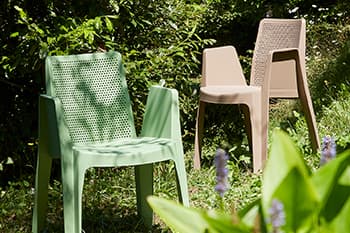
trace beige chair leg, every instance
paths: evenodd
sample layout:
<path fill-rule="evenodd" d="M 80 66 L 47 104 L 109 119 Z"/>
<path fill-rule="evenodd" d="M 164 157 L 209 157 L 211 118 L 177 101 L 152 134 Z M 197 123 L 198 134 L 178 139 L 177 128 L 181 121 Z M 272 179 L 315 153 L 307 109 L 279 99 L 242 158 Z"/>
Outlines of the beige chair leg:
<path fill-rule="evenodd" d="M 301 68 L 305 66 L 304 61 L 305 60 L 299 57 L 301 56 L 297 56 L 296 58 L 297 83 L 298 93 L 301 103 L 305 116 L 307 124 L 313 152 L 317 152 L 320 147 L 320 143 L 318 135 L 318 131 L 317 129 L 315 116 L 312 103 L 311 96 L 309 90 L 307 81 L 305 77 L 306 77 L 306 70 Z"/>
<path fill-rule="evenodd" d="M 320 143 L 318 135 L 318 131 L 317 129 L 315 116 L 312 103 L 311 98 L 308 87 L 305 85 L 307 85 L 302 79 L 302 83 L 298 88 L 299 96 L 301 103 L 305 116 L 309 133 L 309 135 L 313 152 L 317 152 L 318 151 L 320 147 Z M 300 81 L 299 79 L 298 82 Z"/>
<path fill-rule="evenodd" d="M 253 155 L 252 133 L 251 130 L 251 120 L 250 115 L 249 108 L 248 106 L 244 104 L 240 104 L 239 106 L 242 111 L 244 115 L 244 120 L 245 128 L 249 145 L 250 150 Z"/>
<path fill-rule="evenodd" d="M 197 113 L 196 126 L 195 135 L 194 158 L 194 168 L 196 169 L 200 169 L 201 165 L 200 166 L 201 148 L 201 143 L 203 136 L 204 121 L 205 107 L 206 103 L 201 101 L 200 101 Z"/>
<path fill-rule="evenodd" d="M 267 150 L 267 142 L 266 138 L 267 136 L 264 132 L 263 121 L 264 123 L 261 113 L 261 107 L 260 102 L 259 104 L 255 104 L 249 107 L 250 116 L 251 124 L 252 146 L 253 152 L 253 172 L 256 173 L 261 170 L 262 170 L 264 162 L 266 158 L 265 154 Z M 257 101 L 254 102 L 258 102 L 258 99 Z"/>
<path fill-rule="evenodd" d="M 261 121 L 261 129 L 260 127 L 261 133 L 261 144 L 262 142 L 261 161 L 262 161 L 260 169 L 263 170 L 265 161 L 267 160 L 268 152 L 268 138 L 269 118 L 269 100 L 268 97 L 264 104 L 263 102 L 260 106 L 262 108 L 260 112 L 261 113 L 260 117 Z M 255 173 L 256 172 L 259 170 L 254 169 Z"/>

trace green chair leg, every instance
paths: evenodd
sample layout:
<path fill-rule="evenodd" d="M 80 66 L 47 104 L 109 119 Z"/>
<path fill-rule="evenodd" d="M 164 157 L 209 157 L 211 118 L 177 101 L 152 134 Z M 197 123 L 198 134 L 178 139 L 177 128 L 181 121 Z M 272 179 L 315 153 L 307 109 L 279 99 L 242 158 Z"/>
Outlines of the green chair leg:
<path fill-rule="evenodd" d="M 153 193 L 153 164 L 147 164 L 143 165 L 135 166 L 135 177 L 136 187 L 137 203 L 137 207 L 138 213 L 142 218 L 146 227 L 150 229 L 151 227 L 152 229 L 153 216 L 153 212 L 146 200 L 147 196 L 152 195 Z"/>
<path fill-rule="evenodd" d="M 33 214 L 32 227 L 32 232 L 37 233 L 43 230 L 46 217 L 47 206 L 48 202 L 48 185 L 50 177 L 51 167 L 52 163 L 52 159 L 48 155 L 44 153 L 39 153 L 37 164 L 36 178 L 35 185 L 35 197 Z"/>
<path fill-rule="evenodd" d="M 177 176 L 177 182 L 178 192 L 180 203 L 181 201 L 184 206 L 189 206 L 189 199 L 188 190 L 186 173 L 184 160 L 180 159 L 176 160 L 175 159 L 175 164 Z"/>
<path fill-rule="evenodd" d="M 82 227 L 82 196 L 84 177 L 84 169 L 78 169 L 77 167 L 73 169 L 72 166 L 67 165 L 63 165 L 62 168 L 63 197 L 64 219 L 64 225 L 65 233 L 81 233 Z"/>

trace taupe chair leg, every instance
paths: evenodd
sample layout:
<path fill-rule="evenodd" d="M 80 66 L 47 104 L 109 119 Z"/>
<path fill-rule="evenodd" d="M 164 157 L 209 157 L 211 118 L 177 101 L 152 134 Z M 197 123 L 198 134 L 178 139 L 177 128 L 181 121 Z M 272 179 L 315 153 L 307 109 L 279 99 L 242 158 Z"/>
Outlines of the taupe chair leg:
<path fill-rule="evenodd" d="M 243 113 L 244 114 L 244 118 L 245 128 L 249 145 L 249 146 L 251 153 L 253 153 L 253 149 L 252 146 L 253 146 L 252 142 L 252 138 L 251 125 L 249 109 L 247 105 L 243 104 L 239 105 L 240 109 Z"/>
<path fill-rule="evenodd" d="M 200 101 L 197 113 L 196 127 L 195 136 L 195 144 L 194 164 L 194 168 L 196 169 L 200 169 L 201 165 L 200 166 L 201 148 L 201 143 L 203 136 L 204 121 L 205 107 L 206 103 L 201 101 Z"/>
<path fill-rule="evenodd" d="M 298 92 L 300 100 L 306 120 L 310 139 L 313 152 L 317 152 L 318 151 L 320 147 L 320 143 L 318 135 L 318 131 L 317 129 L 315 116 L 314 112 L 311 98 L 309 90 L 307 84 L 302 77 L 298 76 L 298 81 L 297 79 L 298 85 Z"/>

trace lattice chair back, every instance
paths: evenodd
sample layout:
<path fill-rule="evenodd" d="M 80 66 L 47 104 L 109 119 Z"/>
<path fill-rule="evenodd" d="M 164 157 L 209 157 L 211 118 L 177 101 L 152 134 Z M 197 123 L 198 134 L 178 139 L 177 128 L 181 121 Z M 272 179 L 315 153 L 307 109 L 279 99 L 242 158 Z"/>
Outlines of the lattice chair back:
<path fill-rule="evenodd" d="M 99 53 L 68 56 L 60 56 L 48 57 L 46 61 L 46 82 L 47 94 L 51 96 L 58 97 L 62 104 L 64 117 L 66 121 L 73 144 L 74 143 L 102 142 L 120 138 L 126 138 L 136 136 L 131 105 L 126 82 L 124 69 L 122 64 L 121 55 L 117 52 L 109 52 L 107 53 Z"/>
<path fill-rule="evenodd" d="M 305 58 L 305 19 L 263 19 L 260 23 L 256 42 L 253 57 L 250 81 L 250 85 L 258 86 L 262 86 L 264 82 L 267 61 L 269 52 L 273 50 L 278 50 L 292 48 L 299 49 L 299 53 Z M 291 60 L 273 64 L 272 71 L 270 78 L 270 97 L 291 97 L 293 98 L 298 97 L 296 79 L 295 61 Z M 305 59 L 301 59 L 300 62 L 304 63 Z"/>

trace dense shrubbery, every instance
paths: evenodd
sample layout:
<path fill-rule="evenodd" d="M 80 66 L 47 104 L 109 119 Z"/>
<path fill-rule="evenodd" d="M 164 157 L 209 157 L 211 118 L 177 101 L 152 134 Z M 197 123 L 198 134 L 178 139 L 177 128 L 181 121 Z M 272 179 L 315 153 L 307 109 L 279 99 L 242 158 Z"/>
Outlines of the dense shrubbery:
<path fill-rule="evenodd" d="M 318 46 L 321 54 L 324 50 L 319 41 L 315 41 L 314 33 L 319 36 L 326 26 L 332 39 L 334 30 L 344 29 L 344 33 L 339 33 L 340 37 L 335 37 L 338 42 L 326 47 L 337 48 L 348 39 L 348 28 L 342 25 L 329 29 L 334 22 L 346 22 L 345 16 L 349 11 L 348 5 L 331 1 L 286 0 L 282 1 L 269 1 L 265 0 L 253 1 L 236 0 L 186 1 L 165 0 L 157 1 L 148 0 L 136 1 L 132 0 L 120 1 L 116 0 L 52 1 L 39 0 L 33 4 L 29 1 L 15 1 L 5 0 L 0 3 L 0 93 L 2 101 L 0 123 L 1 128 L 0 135 L 0 171 L 1 181 L 6 182 L 7 178 L 34 172 L 35 155 L 37 140 L 37 95 L 44 91 L 43 60 L 48 55 L 68 54 L 110 50 L 118 50 L 123 54 L 131 96 L 134 103 L 136 125 L 139 130 L 147 88 L 161 79 L 165 79 L 168 86 L 176 88 L 180 91 L 181 113 L 184 139 L 187 150 L 192 146 L 199 85 L 201 52 L 203 48 L 214 45 L 229 44 L 235 45 L 242 56 L 242 63 L 247 73 L 249 69 L 250 53 L 246 51 L 252 49 L 259 20 L 268 14 L 277 17 L 293 17 L 302 16 L 308 19 L 309 24 L 308 39 L 310 46 Z M 242 141 L 244 131 L 234 129 L 234 122 L 240 121 L 240 117 L 233 117 L 233 110 L 217 115 L 215 110 L 220 110 L 220 106 L 208 111 L 209 122 L 207 130 L 212 144 L 217 144 L 222 139 L 215 139 L 219 135 L 229 138 L 238 137 Z M 345 83 L 348 78 L 328 77 L 332 70 L 349 69 L 343 63 L 347 64 L 349 53 L 347 46 L 336 62 L 330 61 L 324 74 L 315 90 L 326 80 L 336 90 L 338 83 Z M 314 91 L 319 112 L 326 103 Z M 318 62 L 316 54 L 309 49 L 311 62 Z M 223 122 L 227 127 L 219 127 L 213 122 Z M 321 37 L 324 42 L 329 41 L 328 35 Z M 245 146 L 242 151 L 247 151 Z"/>
<path fill-rule="evenodd" d="M 19 2 L 17 7 L 9 0 L 2 15 L 6 16 L 15 15 L 14 22 L 6 21 L 5 28 L 6 34 L 0 39 L 5 42 L 1 49 L 1 74 L 3 83 L 3 104 L 1 124 L 5 130 L 1 131 L 1 145 L 8 144 L 9 148 L 3 148 L 0 162 L 7 169 L 19 166 L 24 167 L 29 163 L 32 173 L 35 156 L 35 148 L 37 117 L 37 97 L 40 92 L 44 92 L 43 64 L 46 56 L 112 50 L 120 51 L 123 55 L 127 72 L 127 79 L 134 104 L 137 128 L 140 128 L 144 102 L 149 86 L 164 78 L 167 82 L 168 86 L 177 88 L 180 92 L 183 128 L 185 137 L 189 135 L 189 131 L 194 124 L 195 107 L 197 103 L 196 97 L 193 93 L 198 84 L 201 50 L 215 41 L 208 39 L 203 41 L 197 34 L 196 30 L 199 17 L 205 8 L 193 4 L 186 4 L 182 1 L 102 1 L 92 4 L 85 4 L 53 1 L 49 4 L 42 3 L 33 8 L 24 3 Z M 10 166 L 6 165 L 7 158 L 11 158 L 15 162 Z M 5 173 L 14 174 L 20 174 L 6 169 Z"/>

